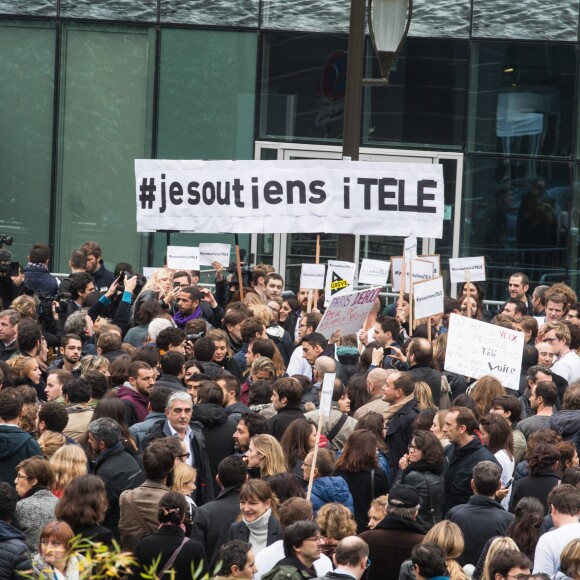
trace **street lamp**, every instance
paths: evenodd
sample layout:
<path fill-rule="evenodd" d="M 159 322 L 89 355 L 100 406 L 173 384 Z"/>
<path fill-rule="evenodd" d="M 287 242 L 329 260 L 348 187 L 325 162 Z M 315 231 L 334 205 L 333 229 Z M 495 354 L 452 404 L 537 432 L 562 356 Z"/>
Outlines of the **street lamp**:
<path fill-rule="evenodd" d="M 363 64 L 365 21 L 365 0 L 351 0 L 344 116 L 342 157 L 359 160 L 360 122 L 363 84 L 370 86 L 386 86 L 389 81 L 390 71 L 408 31 L 412 15 L 412 0 L 369 0 L 368 9 L 370 37 L 380 65 L 382 78 L 378 79 L 363 79 Z M 339 235 L 338 252 L 339 259 L 350 260 L 354 259 L 354 236 Z"/>
<path fill-rule="evenodd" d="M 368 7 L 370 39 L 380 64 L 382 78 L 388 83 L 390 72 L 402 44 L 407 35 L 411 20 L 412 10 L 412 0 L 369 0 Z"/>

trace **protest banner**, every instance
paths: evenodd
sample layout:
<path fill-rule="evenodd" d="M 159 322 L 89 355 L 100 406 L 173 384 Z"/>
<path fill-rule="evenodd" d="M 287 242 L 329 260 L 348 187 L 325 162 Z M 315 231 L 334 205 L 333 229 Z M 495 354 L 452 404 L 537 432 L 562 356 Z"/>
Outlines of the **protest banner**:
<path fill-rule="evenodd" d="M 449 260 L 450 278 L 450 283 L 456 283 L 481 281 L 485 281 L 485 259 L 482 255 L 478 257 L 458 258 Z"/>
<path fill-rule="evenodd" d="M 337 261 L 329 260 L 326 277 L 325 292 L 325 305 L 329 304 L 332 298 L 340 294 L 347 294 L 353 291 L 354 287 L 354 281 L 356 266 L 357 265 L 351 262 Z"/>
<path fill-rule="evenodd" d="M 201 265 L 211 266 L 213 262 L 218 262 L 226 268 L 229 267 L 230 261 L 230 244 L 210 243 L 199 243 L 199 261 Z"/>
<path fill-rule="evenodd" d="M 332 399 L 333 394 L 334 390 L 334 385 L 336 377 L 336 373 L 325 373 L 324 376 L 322 388 L 321 393 L 319 410 L 323 416 L 327 417 L 330 416 Z"/>
<path fill-rule="evenodd" d="M 363 259 L 361 265 L 358 278 L 358 282 L 361 284 L 368 284 L 376 286 L 378 285 L 382 286 L 386 285 L 388 278 L 390 266 L 390 262 L 368 259 Z"/>
<path fill-rule="evenodd" d="M 407 264 L 411 260 L 417 258 L 417 238 L 414 236 L 405 238 L 403 248 L 403 255 Z"/>
<path fill-rule="evenodd" d="M 143 267 L 142 271 L 143 275 L 145 278 L 149 279 L 158 268 L 152 267 Z"/>
<path fill-rule="evenodd" d="M 300 288 L 311 289 L 324 289 L 325 275 L 325 264 L 308 264 L 302 264 L 300 280 Z"/>
<path fill-rule="evenodd" d="M 430 279 L 434 277 L 434 267 L 432 261 L 423 261 L 422 256 L 411 261 L 412 267 L 413 283 Z M 400 255 L 399 257 L 391 257 L 391 278 L 393 291 L 398 292 L 401 288 L 401 283 L 403 272 L 403 259 Z M 411 273 L 410 266 L 405 273 L 405 279 L 404 292 L 409 293 L 411 289 L 410 285 Z"/>
<path fill-rule="evenodd" d="M 444 370 L 477 379 L 485 375 L 492 375 L 502 382 L 505 387 L 518 391 L 519 386 L 522 356 L 524 344 L 524 333 L 512 330 L 455 314 L 450 314 L 450 320 Z"/>
<path fill-rule="evenodd" d="M 438 314 L 443 313 L 444 309 L 444 300 L 443 277 L 438 277 L 430 280 L 414 283 L 415 319 L 426 318 Z"/>
<path fill-rule="evenodd" d="M 371 309 L 375 300 L 380 293 L 381 288 L 373 288 L 333 297 L 317 328 L 317 332 L 322 334 L 328 339 L 335 330 L 341 329 L 343 335 L 358 332 Z"/>
<path fill-rule="evenodd" d="M 314 232 L 356 234 L 403 236 L 442 237 L 444 208 L 443 173 L 441 164 L 421 163 L 395 163 L 324 160 L 258 161 L 144 160 L 135 160 L 137 219 L 137 232 L 172 231 L 207 233 L 310 233 Z"/>
<path fill-rule="evenodd" d="M 174 270 L 199 270 L 200 264 L 199 247 L 174 246 L 167 246 L 167 267 Z"/>
<path fill-rule="evenodd" d="M 440 254 L 434 254 L 430 255 L 420 255 L 418 258 L 423 261 L 428 261 L 432 263 L 434 268 L 433 271 L 433 278 L 441 276 L 440 258 Z"/>

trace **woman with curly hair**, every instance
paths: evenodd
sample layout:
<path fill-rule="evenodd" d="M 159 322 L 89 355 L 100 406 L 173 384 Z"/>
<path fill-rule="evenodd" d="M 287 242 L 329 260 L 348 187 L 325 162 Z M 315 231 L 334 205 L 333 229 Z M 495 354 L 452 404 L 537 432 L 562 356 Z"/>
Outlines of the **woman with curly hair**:
<path fill-rule="evenodd" d="M 407 454 L 402 457 L 399 463 L 400 470 L 397 479 L 393 485 L 393 489 L 400 485 L 406 485 L 415 488 L 421 499 L 420 509 L 415 521 L 428 530 L 442 519 L 445 500 L 445 487 L 443 474 L 444 458 L 443 449 L 436 436 L 429 431 L 414 431 Z"/>
<path fill-rule="evenodd" d="M 55 518 L 64 521 L 71 526 L 75 534 L 95 542 L 101 542 L 112 547 L 113 537 L 112 532 L 101 524 L 108 509 L 108 501 L 104 483 L 100 477 L 94 475 L 84 474 L 73 478 L 67 485 L 55 511 Z"/>
<path fill-rule="evenodd" d="M 356 535 L 357 525 L 350 510 L 340 503 L 328 503 L 321 507 L 317 514 L 316 523 L 318 524 L 323 541 L 322 552 L 331 559 L 338 543 L 345 537 Z"/>
<path fill-rule="evenodd" d="M 387 511 L 387 506 L 388 496 L 384 495 L 376 498 L 372 501 L 369 508 L 368 515 L 369 520 L 367 525 L 369 529 L 374 529 L 378 523 L 382 521 L 386 515 Z"/>
<path fill-rule="evenodd" d="M 315 448 L 317 427 L 314 422 L 308 419 L 297 419 L 288 426 L 280 442 L 287 463 L 290 470 L 296 477 L 301 484 L 306 488 L 307 483 L 303 478 L 302 463 L 310 451 Z"/>
<path fill-rule="evenodd" d="M 15 355 L 8 360 L 7 364 L 10 369 L 15 386 L 26 385 L 33 387 L 38 394 L 42 389 L 40 385 L 42 376 L 42 373 L 36 358 L 23 355 Z"/>
<path fill-rule="evenodd" d="M 528 465 L 530 475 L 516 481 L 511 498 L 509 507 L 510 511 L 514 512 L 516 504 L 524 497 L 535 497 L 541 502 L 544 508 L 544 515 L 548 514 L 547 497 L 552 488 L 560 483 L 560 476 L 557 470 L 560 459 L 560 453 L 557 446 L 548 444 L 539 444 L 528 452 Z"/>
<path fill-rule="evenodd" d="M 464 548 L 464 537 L 458 525 L 448 520 L 443 520 L 431 528 L 426 535 L 422 543 L 433 543 L 441 547 L 444 551 L 446 555 L 446 564 L 450 580 L 467 580 L 469 578 L 457 560 L 463 552 Z M 399 580 L 415 580 L 415 576 L 411 559 L 407 559 L 401 566 L 401 571 L 399 576 Z"/>
<path fill-rule="evenodd" d="M 367 511 L 372 499 L 389 492 L 390 487 L 388 479 L 379 465 L 377 453 L 378 449 L 376 435 L 368 430 L 354 430 L 347 440 L 342 454 L 337 461 L 335 475 L 342 477 L 347 483 L 353 499 L 355 520 L 357 525 L 357 533 L 365 532 L 367 521 Z"/>
<path fill-rule="evenodd" d="M 251 543 L 255 555 L 268 546 L 282 538 L 282 529 L 278 517 L 278 501 L 269 484 L 262 480 L 254 479 L 246 482 L 242 487 L 240 493 L 240 509 L 242 517 L 241 521 L 234 522 L 230 528 L 227 541 L 240 540 Z"/>
<path fill-rule="evenodd" d="M 61 498 L 68 483 L 74 478 L 81 475 L 85 475 L 88 473 L 87 462 L 87 458 L 82 448 L 77 445 L 65 445 L 56 451 L 50 460 L 50 465 L 54 474 L 54 481 L 52 489 L 52 493 L 57 497 Z"/>
<path fill-rule="evenodd" d="M 273 436 L 266 434 L 261 434 L 253 436 L 250 440 L 248 451 L 245 453 L 244 458 L 250 472 L 258 470 L 260 477 L 270 476 L 289 471 L 284 453 L 280 444 Z"/>

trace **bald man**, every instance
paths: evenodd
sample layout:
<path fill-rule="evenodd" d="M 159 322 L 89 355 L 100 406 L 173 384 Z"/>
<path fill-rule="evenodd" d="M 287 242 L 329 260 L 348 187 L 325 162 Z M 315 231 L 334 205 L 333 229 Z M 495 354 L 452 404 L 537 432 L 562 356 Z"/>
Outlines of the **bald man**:
<path fill-rule="evenodd" d="M 364 405 L 358 408 L 354 415 L 355 420 L 359 420 L 364 416 L 370 412 L 376 412 L 384 415 L 389 407 L 389 403 L 383 400 L 382 393 L 382 389 L 389 375 L 395 372 L 395 369 L 374 368 L 367 374 L 367 390 L 371 397 L 370 401 Z"/>

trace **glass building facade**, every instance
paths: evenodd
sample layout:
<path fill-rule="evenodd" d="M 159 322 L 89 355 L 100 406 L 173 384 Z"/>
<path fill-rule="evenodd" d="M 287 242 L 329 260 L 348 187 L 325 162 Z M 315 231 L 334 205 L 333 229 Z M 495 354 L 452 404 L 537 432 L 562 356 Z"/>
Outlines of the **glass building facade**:
<path fill-rule="evenodd" d="M 28 248 L 36 241 L 50 241 L 54 249 L 53 271 L 66 271 L 71 251 L 89 238 L 101 243 L 108 267 L 123 259 L 138 267 L 161 265 L 167 243 L 186 244 L 216 237 L 191 234 L 136 234 L 133 162 L 135 158 L 198 159 L 253 159 L 256 142 L 304 144 L 322 150 L 342 143 L 349 0 L 213 0 L 0 0 L 0 234 L 13 235 L 15 260 L 25 261 Z M 534 283 L 567 280 L 576 286 L 578 269 L 578 176 L 580 169 L 578 109 L 579 0 L 561 0 L 541 3 L 537 0 L 415 0 L 412 25 L 388 87 L 364 88 L 360 139 L 361 153 L 365 148 L 454 154 L 462 159 L 461 164 L 444 163 L 448 220 L 443 238 L 430 249 L 441 254 L 443 267 L 450 256 L 486 255 L 488 269 L 488 298 L 504 298 L 506 275 L 519 269 L 529 273 Z M 267 260 L 277 251 L 285 252 L 288 277 L 294 280 L 298 263 L 313 252 L 313 236 L 290 236 L 280 245 L 269 235 L 252 241 L 256 255 Z M 400 239 L 361 236 L 357 257 L 384 257 L 400 248 Z M 323 236 L 323 257 L 340 256 L 338 236 Z M 366 76 L 378 76 L 378 68 L 368 43 L 365 52 Z M 241 236 L 242 245 L 250 250 L 250 236 Z M 460 204 L 453 194 L 458 183 Z"/>

